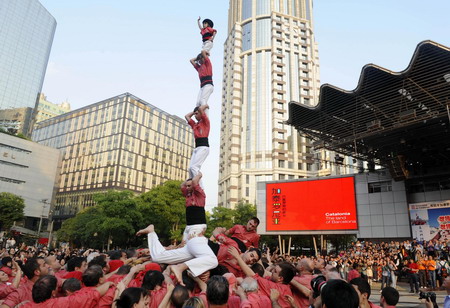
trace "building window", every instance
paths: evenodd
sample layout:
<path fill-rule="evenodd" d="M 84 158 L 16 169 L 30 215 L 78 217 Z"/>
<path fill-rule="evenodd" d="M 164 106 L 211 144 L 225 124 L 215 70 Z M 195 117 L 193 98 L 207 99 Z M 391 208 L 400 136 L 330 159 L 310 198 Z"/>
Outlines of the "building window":
<path fill-rule="evenodd" d="M 392 181 L 381 181 L 383 182 L 369 183 L 368 184 L 368 192 L 371 193 L 387 192 L 392 191 Z"/>

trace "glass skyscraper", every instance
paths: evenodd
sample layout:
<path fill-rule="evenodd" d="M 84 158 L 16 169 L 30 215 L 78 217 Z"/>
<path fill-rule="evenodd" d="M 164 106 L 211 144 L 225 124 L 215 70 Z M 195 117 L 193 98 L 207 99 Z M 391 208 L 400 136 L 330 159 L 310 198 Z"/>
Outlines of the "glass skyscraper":
<path fill-rule="evenodd" d="M 311 106 L 317 102 L 319 90 L 319 63 L 318 50 L 313 31 L 312 0 L 230 0 L 228 28 L 228 35 L 224 48 L 224 62 L 220 159 L 219 172 L 219 206 L 234 207 L 240 200 L 245 199 L 252 203 L 256 203 L 256 182 L 303 178 L 315 175 L 312 148 L 308 140 L 298 134 L 294 128 L 285 124 L 288 114 L 288 103 L 292 101 Z"/>
<path fill-rule="evenodd" d="M 59 149 L 62 153 L 62 163 L 53 215 L 56 230 L 62 220 L 73 216 L 84 207 L 94 205 L 93 194 L 103 192 L 111 189 L 128 190 L 138 193 L 142 193 L 168 180 L 186 180 L 188 167 L 194 144 L 192 130 L 185 120 L 165 112 L 128 93 L 126 93 L 37 123 L 33 133 L 33 140 L 44 145 Z"/>
<path fill-rule="evenodd" d="M 38 0 L 0 0 L 0 128 L 21 132 L 29 134 L 32 128 L 35 107 L 41 91 L 57 22 L 52 15 L 42 6 Z"/>

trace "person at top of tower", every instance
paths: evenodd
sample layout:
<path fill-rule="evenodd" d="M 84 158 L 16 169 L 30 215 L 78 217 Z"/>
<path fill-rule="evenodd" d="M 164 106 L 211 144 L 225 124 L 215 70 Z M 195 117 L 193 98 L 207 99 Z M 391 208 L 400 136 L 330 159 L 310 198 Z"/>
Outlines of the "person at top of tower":
<path fill-rule="evenodd" d="M 200 90 L 198 94 L 196 106 L 199 107 L 207 104 L 208 100 L 214 89 L 213 81 L 212 77 L 213 73 L 212 69 L 212 65 L 207 52 L 204 49 L 197 57 L 190 60 L 191 63 L 198 73 L 200 81 Z"/>
<path fill-rule="evenodd" d="M 195 178 L 199 173 L 202 165 L 206 159 L 209 154 L 209 144 L 208 139 L 210 128 L 210 122 L 205 110 L 210 107 L 207 105 L 203 105 L 199 107 L 196 107 L 193 111 L 185 115 L 185 118 L 190 126 L 192 127 L 194 133 L 195 143 L 195 148 L 192 154 L 190 164 L 188 170 L 190 178 Z M 192 116 L 195 116 L 197 123 L 192 119 Z M 202 182 L 200 181 L 199 185 L 203 188 Z"/>
<path fill-rule="evenodd" d="M 209 54 L 211 49 L 213 48 L 213 43 L 217 30 L 213 29 L 214 25 L 214 23 L 209 19 L 204 19 L 201 25 L 200 21 L 202 19 L 201 18 L 199 15 L 198 21 L 197 19 L 199 30 L 200 28 L 200 33 L 202 36 L 203 45 L 202 46 L 202 51 L 204 50 Z"/>

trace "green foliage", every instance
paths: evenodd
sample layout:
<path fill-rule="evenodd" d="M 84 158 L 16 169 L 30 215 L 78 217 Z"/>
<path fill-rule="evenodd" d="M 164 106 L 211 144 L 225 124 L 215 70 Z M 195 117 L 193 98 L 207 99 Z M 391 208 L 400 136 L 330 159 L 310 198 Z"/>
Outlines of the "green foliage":
<path fill-rule="evenodd" d="M 110 238 L 113 246 L 117 246 L 124 247 L 132 244 L 135 239 L 134 233 L 142 224 L 142 214 L 138 211 L 137 201 L 132 192 L 128 191 L 109 191 L 107 192 L 94 195 L 94 199 L 97 204 L 95 206 L 84 209 L 73 218 L 69 219 L 63 223 L 62 228 L 57 232 L 59 240 L 71 242 L 78 246 L 84 246 L 97 248 L 107 244 Z"/>
<path fill-rule="evenodd" d="M 22 220 L 24 217 L 24 211 L 25 203 L 23 198 L 14 194 L 6 192 L 0 192 L 0 229 L 8 229 L 12 226 L 15 221 Z"/>
<path fill-rule="evenodd" d="M 210 234 L 217 227 L 224 227 L 228 229 L 232 227 L 233 225 L 238 224 L 246 225 L 249 219 L 256 216 L 256 207 L 253 205 L 245 201 L 240 201 L 237 206 L 233 209 L 222 207 L 215 207 L 210 215 L 207 215 L 207 220 L 208 226 L 207 233 Z"/>
<path fill-rule="evenodd" d="M 234 210 L 235 214 L 234 213 L 235 221 L 234 219 L 235 224 L 240 224 L 244 225 L 247 224 L 248 220 L 253 217 L 257 216 L 256 206 L 251 204 L 244 200 L 241 200 L 237 205 Z"/>
<path fill-rule="evenodd" d="M 150 224 L 154 224 L 156 230 L 161 241 L 166 243 L 171 242 L 181 241 L 183 231 L 185 227 L 185 199 L 180 190 L 181 181 L 166 181 L 165 183 L 154 188 L 147 192 L 142 194 L 137 198 L 139 206 L 139 211 L 142 213 L 144 221 L 141 228 Z"/>

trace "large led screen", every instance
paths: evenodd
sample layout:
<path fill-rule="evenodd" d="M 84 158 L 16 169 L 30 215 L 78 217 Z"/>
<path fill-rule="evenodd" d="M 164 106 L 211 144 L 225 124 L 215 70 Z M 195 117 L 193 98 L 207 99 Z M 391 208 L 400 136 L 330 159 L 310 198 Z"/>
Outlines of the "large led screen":
<path fill-rule="evenodd" d="M 270 183 L 266 184 L 266 231 L 298 231 L 321 230 L 353 230 L 357 229 L 357 218 L 353 177 L 340 178 L 317 180 L 290 182 Z"/>

